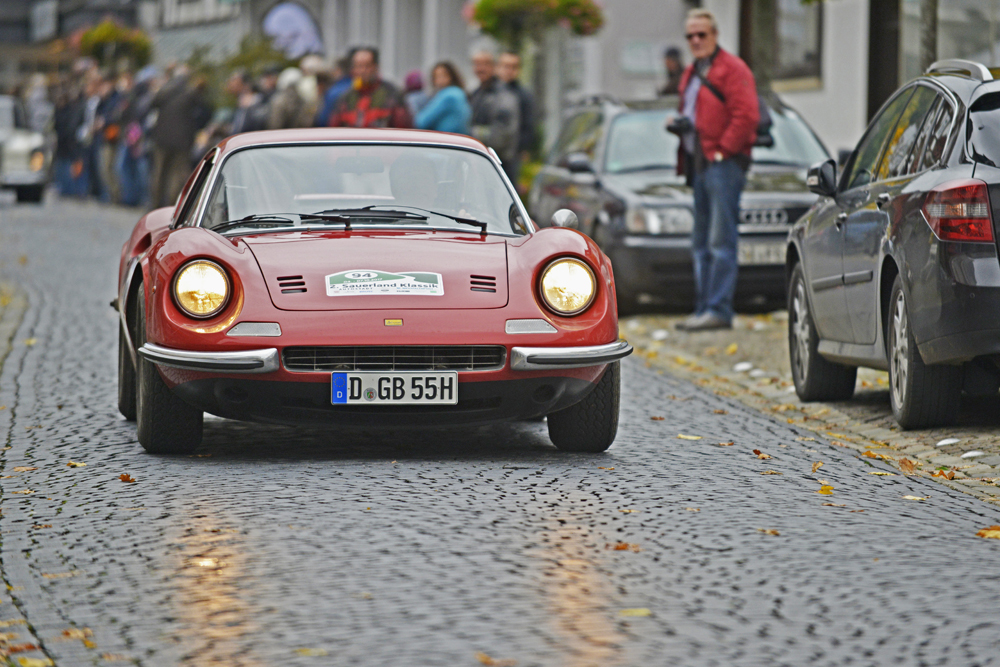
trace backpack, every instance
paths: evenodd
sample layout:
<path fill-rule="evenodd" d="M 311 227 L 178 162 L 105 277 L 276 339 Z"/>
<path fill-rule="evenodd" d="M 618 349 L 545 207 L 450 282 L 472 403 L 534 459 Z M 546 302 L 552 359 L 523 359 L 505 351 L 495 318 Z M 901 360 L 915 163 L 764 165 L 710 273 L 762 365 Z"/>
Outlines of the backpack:
<path fill-rule="evenodd" d="M 774 145 L 774 140 L 770 133 L 773 123 L 769 107 L 762 96 L 758 94 L 759 120 L 756 130 L 756 136 L 753 146 L 770 147 Z M 712 84 L 698 73 L 696 68 L 692 73 L 692 77 L 698 77 L 703 85 L 725 105 L 726 100 L 725 96 L 716 86 Z"/>

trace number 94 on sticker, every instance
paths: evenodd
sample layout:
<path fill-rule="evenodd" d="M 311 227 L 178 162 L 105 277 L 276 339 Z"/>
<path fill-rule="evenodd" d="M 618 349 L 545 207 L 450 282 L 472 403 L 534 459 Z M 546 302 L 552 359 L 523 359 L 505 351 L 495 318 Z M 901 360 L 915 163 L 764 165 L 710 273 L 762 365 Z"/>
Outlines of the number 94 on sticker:
<path fill-rule="evenodd" d="M 417 404 L 442 405 L 453 405 L 458 403 L 458 383 L 457 372 L 444 372 L 399 373 L 387 372 L 373 372 L 333 373 L 331 385 L 331 401 L 333 405 L 354 404 L 378 404 L 407 405 Z"/>

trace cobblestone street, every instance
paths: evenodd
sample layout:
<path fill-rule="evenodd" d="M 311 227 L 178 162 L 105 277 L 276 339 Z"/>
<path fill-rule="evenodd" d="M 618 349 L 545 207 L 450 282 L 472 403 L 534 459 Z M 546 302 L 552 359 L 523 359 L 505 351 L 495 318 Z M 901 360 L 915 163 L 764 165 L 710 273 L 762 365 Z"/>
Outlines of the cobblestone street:
<path fill-rule="evenodd" d="M 0 646 L 15 666 L 20 656 L 58 665 L 495 665 L 584 667 L 594 665 L 1000 665 L 1000 615 L 997 611 L 999 540 L 976 537 L 977 531 L 1000 522 L 1000 506 L 860 454 L 786 414 L 742 403 L 735 384 L 725 396 L 697 386 L 638 353 L 624 362 L 621 424 L 616 444 L 604 455 L 561 454 L 549 442 L 543 422 L 440 431 L 336 431 L 265 426 L 207 419 L 204 444 L 191 458 L 146 455 L 115 405 L 116 314 L 112 309 L 119 251 L 139 214 L 93 204 L 51 201 L 42 206 L 0 206 L 0 282 L 13 290 L 0 319 L 8 322 L 21 295 L 26 306 L 0 373 L 0 565 L 7 590 L 0 594 Z M 647 344 L 656 325 L 642 321 L 642 342 Z"/>

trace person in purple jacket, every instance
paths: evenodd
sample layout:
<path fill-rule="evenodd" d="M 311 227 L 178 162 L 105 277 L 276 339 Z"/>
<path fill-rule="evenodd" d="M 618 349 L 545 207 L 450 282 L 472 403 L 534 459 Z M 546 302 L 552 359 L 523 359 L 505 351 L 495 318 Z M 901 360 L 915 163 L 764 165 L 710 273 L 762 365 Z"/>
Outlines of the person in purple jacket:
<path fill-rule="evenodd" d="M 415 119 L 415 126 L 420 129 L 426 129 L 468 135 L 471 109 L 461 76 L 454 65 L 446 60 L 434 65 L 431 78 L 436 92 L 418 113 Z"/>

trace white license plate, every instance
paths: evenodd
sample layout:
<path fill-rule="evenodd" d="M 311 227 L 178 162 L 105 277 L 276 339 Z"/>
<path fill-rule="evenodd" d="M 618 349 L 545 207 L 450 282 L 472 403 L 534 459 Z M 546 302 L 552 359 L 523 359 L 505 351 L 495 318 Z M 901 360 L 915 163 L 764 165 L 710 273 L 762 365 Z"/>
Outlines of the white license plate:
<path fill-rule="evenodd" d="M 779 242 L 775 243 L 740 243 L 738 250 L 738 261 L 739 265 L 779 265 L 785 263 L 786 251 L 786 246 L 784 242 Z"/>
<path fill-rule="evenodd" d="M 456 405 L 458 401 L 458 374 L 454 371 L 449 372 L 344 372 L 332 373 L 331 392 L 331 402 L 335 405 L 347 404 L 394 405 Z"/>

